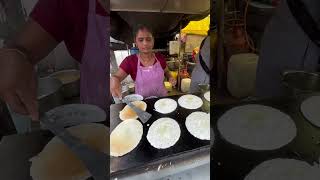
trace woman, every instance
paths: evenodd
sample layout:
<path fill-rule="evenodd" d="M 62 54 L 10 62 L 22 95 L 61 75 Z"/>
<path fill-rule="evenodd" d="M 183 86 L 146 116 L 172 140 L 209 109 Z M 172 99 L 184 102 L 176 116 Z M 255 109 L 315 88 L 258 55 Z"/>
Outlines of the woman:
<path fill-rule="evenodd" d="M 138 54 L 131 55 L 125 58 L 121 64 L 119 70 L 111 77 L 110 88 L 111 92 L 114 97 L 122 98 L 121 89 L 121 81 L 125 79 L 129 74 L 135 82 L 135 93 L 143 96 L 144 97 L 156 96 L 158 97 L 167 96 L 167 91 L 164 86 L 164 82 L 165 74 L 173 86 L 175 86 L 176 82 L 174 78 L 171 76 L 167 66 L 165 58 L 160 54 L 153 52 L 154 42 L 154 38 L 151 29 L 144 25 L 139 25 L 134 34 L 135 42 L 139 50 Z"/>
<path fill-rule="evenodd" d="M 7 44 L 5 48 L 0 49 L 0 96 L 9 106 L 14 111 L 20 114 L 30 115 L 33 120 L 38 120 L 39 116 L 36 89 L 36 78 L 34 69 L 34 65 L 46 56 L 61 42 L 64 41 L 71 55 L 81 64 L 80 68 L 81 76 L 81 103 L 97 105 L 106 110 L 108 94 L 108 85 L 107 80 L 109 69 L 108 55 L 109 29 L 109 10 L 106 0 L 39 0 L 23 29 L 17 35 L 14 40 Z"/>

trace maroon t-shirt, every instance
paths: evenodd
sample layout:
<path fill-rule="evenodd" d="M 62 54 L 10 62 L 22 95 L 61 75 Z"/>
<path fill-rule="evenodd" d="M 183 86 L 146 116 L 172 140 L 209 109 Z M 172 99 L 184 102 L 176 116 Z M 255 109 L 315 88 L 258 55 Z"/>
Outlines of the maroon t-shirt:
<path fill-rule="evenodd" d="M 138 59 L 137 55 L 130 55 L 124 59 L 120 65 L 120 68 L 126 72 L 126 73 L 130 75 L 133 80 L 135 81 L 137 73 L 137 67 Z M 156 53 L 155 55 L 158 60 L 160 63 L 162 68 L 165 69 L 167 65 L 166 64 L 166 60 L 163 55 L 159 54 L 161 53 Z M 140 64 L 142 66 L 143 66 L 141 62 Z M 155 63 L 157 62 L 156 60 Z"/>
<path fill-rule="evenodd" d="M 39 0 L 30 15 L 30 17 L 38 23 L 45 30 L 54 37 L 56 41 L 60 42 L 64 41 L 69 52 L 73 58 L 80 62 L 83 54 L 87 31 L 87 20 L 89 9 L 89 0 Z M 103 16 L 107 16 L 107 13 L 103 7 L 96 0 L 96 13 Z"/>

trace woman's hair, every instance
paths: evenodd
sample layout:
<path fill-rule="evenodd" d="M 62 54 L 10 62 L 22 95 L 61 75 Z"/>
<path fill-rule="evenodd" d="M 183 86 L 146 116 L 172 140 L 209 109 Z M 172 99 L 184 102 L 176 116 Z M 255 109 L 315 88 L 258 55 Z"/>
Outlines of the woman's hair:
<path fill-rule="evenodd" d="M 134 38 L 135 39 L 137 35 L 140 30 L 146 30 L 151 33 L 152 37 L 153 35 L 153 31 L 151 27 L 147 25 L 141 24 L 139 24 L 134 28 L 133 32 Z"/>

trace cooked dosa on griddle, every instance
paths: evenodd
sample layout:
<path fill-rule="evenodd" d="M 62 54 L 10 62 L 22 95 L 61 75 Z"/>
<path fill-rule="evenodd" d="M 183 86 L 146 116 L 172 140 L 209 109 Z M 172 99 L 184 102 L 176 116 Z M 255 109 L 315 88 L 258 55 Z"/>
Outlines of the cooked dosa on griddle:
<path fill-rule="evenodd" d="M 179 140 L 181 132 L 179 124 L 173 119 L 169 118 L 160 118 L 153 123 L 148 130 L 147 139 L 152 146 L 158 149 L 164 149 L 168 148 L 172 146 Z"/>
<path fill-rule="evenodd" d="M 209 91 L 205 93 L 204 96 L 205 99 L 210 102 L 210 91 Z"/>
<path fill-rule="evenodd" d="M 160 113 L 165 114 L 171 113 L 172 112 L 176 110 L 177 106 L 177 102 L 175 100 L 168 98 L 164 98 L 159 100 L 154 104 L 154 106 L 155 110 Z"/>
<path fill-rule="evenodd" d="M 318 127 L 320 127 L 320 108 L 319 110 L 320 104 L 320 96 L 312 96 L 303 101 L 301 105 L 301 111 L 305 118 L 309 121 L 314 125 Z"/>
<path fill-rule="evenodd" d="M 179 105 L 184 108 L 189 109 L 196 109 L 200 108 L 203 104 L 203 103 L 202 99 L 197 96 L 189 94 L 188 95 L 184 95 L 179 98 L 178 101 Z"/>
<path fill-rule="evenodd" d="M 32 162 L 30 170 L 30 174 L 34 180 L 85 180 L 90 177 L 89 171 L 87 170 L 85 166 L 82 162 L 58 137 L 54 137 L 44 148 L 39 154 L 31 159 L 29 160 Z M 80 139 L 82 143 L 86 144 L 96 150 L 109 154 L 109 137 L 108 133 L 109 129 L 105 126 L 101 124 L 92 123 L 88 123 L 68 128 L 68 131 L 74 136 Z"/>
<path fill-rule="evenodd" d="M 293 159 L 281 159 L 280 158 L 276 159 L 268 160 L 260 164 L 256 167 L 246 176 L 244 180 L 319 180 L 320 176 L 320 170 L 319 165 L 313 166 L 312 166 L 306 162 Z"/>
<path fill-rule="evenodd" d="M 221 135 L 224 139 L 232 144 L 237 145 L 244 148 L 254 150 L 272 150 L 277 149 L 287 144 L 292 141 L 295 137 L 297 132 L 296 126 L 294 122 L 291 117 L 284 113 L 278 110 L 271 107 L 261 105 L 253 104 L 235 107 L 229 110 L 219 118 L 217 125 Z"/>
<path fill-rule="evenodd" d="M 185 124 L 188 131 L 195 137 L 202 140 L 210 140 L 210 115 L 204 112 L 192 112 L 186 119 Z"/>
<path fill-rule="evenodd" d="M 139 143 L 142 137 L 143 133 L 143 126 L 138 120 L 130 119 L 120 123 L 112 132 L 110 136 L 110 155 L 115 157 L 122 156 L 132 151 Z"/>
<path fill-rule="evenodd" d="M 127 104 L 120 113 L 119 116 L 121 120 L 133 119 L 137 119 L 138 117 L 138 116 Z M 143 101 L 135 101 L 131 103 L 133 104 L 140 109 L 144 111 L 146 111 L 147 107 L 147 104 Z"/>

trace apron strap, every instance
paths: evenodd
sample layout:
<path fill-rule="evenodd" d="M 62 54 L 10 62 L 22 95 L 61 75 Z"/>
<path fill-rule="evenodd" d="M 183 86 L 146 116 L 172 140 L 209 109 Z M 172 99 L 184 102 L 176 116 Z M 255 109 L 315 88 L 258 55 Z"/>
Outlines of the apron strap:
<path fill-rule="evenodd" d="M 98 0 L 89 0 L 89 12 L 94 13 L 95 15 L 96 11 L 96 1 Z"/>
<path fill-rule="evenodd" d="M 316 22 L 310 14 L 305 5 L 301 0 L 287 0 L 287 3 L 290 10 L 292 14 L 295 18 L 297 22 L 303 30 L 315 44 L 319 47 L 320 47 L 320 32 L 319 27 L 318 27 Z"/>
<path fill-rule="evenodd" d="M 201 54 L 201 50 L 204 45 L 205 41 L 206 40 L 208 36 L 201 42 L 199 56 L 199 61 L 202 68 L 206 73 L 208 75 L 210 75 L 210 70 L 204 61 L 202 55 Z"/>

